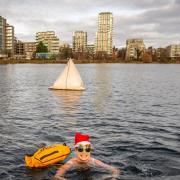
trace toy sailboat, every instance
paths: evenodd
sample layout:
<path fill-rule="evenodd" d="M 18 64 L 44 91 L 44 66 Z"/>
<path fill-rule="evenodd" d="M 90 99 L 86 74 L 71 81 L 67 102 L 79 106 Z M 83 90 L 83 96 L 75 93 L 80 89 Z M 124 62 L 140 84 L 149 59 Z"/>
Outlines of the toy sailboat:
<path fill-rule="evenodd" d="M 59 90 L 85 90 L 85 87 L 80 75 L 72 59 L 69 59 L 67 63 L 67 64 L 64 69 L 60 75 L 54 83 L 53 86 L 50 87 L 50 89 Z"/>

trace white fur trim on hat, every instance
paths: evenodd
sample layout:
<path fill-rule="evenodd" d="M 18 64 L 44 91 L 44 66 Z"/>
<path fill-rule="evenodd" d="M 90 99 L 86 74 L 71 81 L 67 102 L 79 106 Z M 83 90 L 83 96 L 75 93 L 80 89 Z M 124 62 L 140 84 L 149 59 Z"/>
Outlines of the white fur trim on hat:
<path fill-rule="evenodd" d="M 88 141 L 82 141 L 77 143 L 73 146 L 76 147 L 78 147 L 80 144 L 84 146 L 85 145 L 92 144 Z"/>

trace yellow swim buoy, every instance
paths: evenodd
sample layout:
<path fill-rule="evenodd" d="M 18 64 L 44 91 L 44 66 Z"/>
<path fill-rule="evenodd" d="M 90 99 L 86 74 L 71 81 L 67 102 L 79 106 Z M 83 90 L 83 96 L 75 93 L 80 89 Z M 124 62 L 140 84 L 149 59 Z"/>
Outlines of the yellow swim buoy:
<path fill-rule="evenodd" d="M 25 162 L 27 167 L 34 168 L 43 168 L 56 163 L 65 159 L 71 152 L 71 148 L 63 144 L 54 144 L 56 145 L 45 147 L 44 147 L 40 149 L 31 156 L 26 155 L 25 158 Z"/>

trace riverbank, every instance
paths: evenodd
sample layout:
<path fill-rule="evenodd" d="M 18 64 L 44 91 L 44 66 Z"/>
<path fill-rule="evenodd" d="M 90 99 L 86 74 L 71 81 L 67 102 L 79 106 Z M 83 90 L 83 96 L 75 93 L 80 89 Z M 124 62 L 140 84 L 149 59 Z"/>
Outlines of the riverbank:
<path fill-rule="evenodd" d="M 135 61 L 126 61 L 121 59 L 117 59 L 113 60 L 112 59 L 100 60 L 76 60 L 75 58 L 74 62 L 77 64 L 83 64 L 100 63 L 115 63 L 130 64 L 128 63 L 137 64 L 169 64 L 180 64 L 180 60 L 176 60 L 172 61 L 173 60 L 166 62 L 161 62 L 155 61 L 151 62 Z M 0 59 L 0 64 L 63 64 L 67 63 L 67 59 L 57 59 L 59 60 L 53 59 L 30 59 L 32 60 L 24 59 Z"/>

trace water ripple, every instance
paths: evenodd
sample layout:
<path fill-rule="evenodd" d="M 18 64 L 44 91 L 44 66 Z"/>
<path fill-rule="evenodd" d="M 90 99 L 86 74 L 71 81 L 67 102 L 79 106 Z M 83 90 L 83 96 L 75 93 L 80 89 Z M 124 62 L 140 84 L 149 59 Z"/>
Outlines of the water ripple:
<path fill-rule="evenodd" d="M 35 170 L 27 169 L 24 164 L 24 155 L 28 153 L 34 153 L 38 148 L 39 144 L 43 143 L 50 145 L 57 143 L 66 143 L 73 147 L 74 144 L 73 139 L 75 131 L 78 131 L 91 134 L 91 139 L 94 149 L 92 153 L 94 157 L 123 170 L 119 179 L 130 180 L 161 180 L 180 179 L 180 120 L 180 95 L 178 90 L 180 89 L 180 76 L 179 65 L 159 65 L 105 64 L 77 65 L 86 84 L 87 88 L 85 92 L 50 91 L 46 88 L 50 86 L 64 66 L 62 65 L 37 65 L 27 64 L 25 65 L 14 65 L 0 66 L 0 86 L 0 156 L 1 160 L 0 169 L 0 179 L 5 180 L 50 180 L 56 171 L 54 167 L 42 170 Z M 79 173 L 74 171 L 70 172 L 65 176 L 69 179 L 92 179 L 90 180 L 112 179 L 109 173 L 99 169 L 92 169 L 91 172 Z"/>

